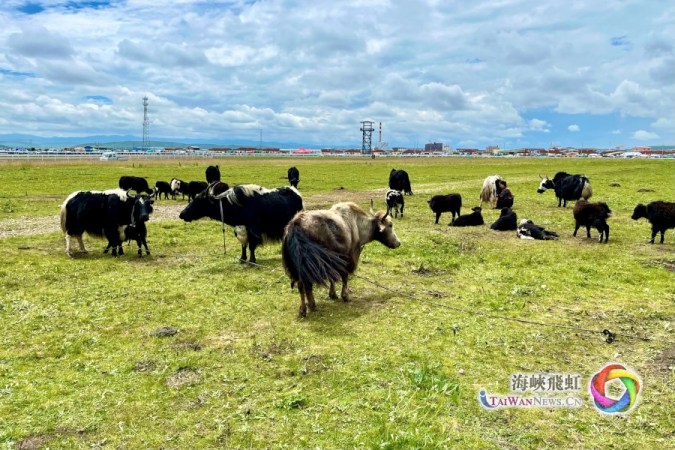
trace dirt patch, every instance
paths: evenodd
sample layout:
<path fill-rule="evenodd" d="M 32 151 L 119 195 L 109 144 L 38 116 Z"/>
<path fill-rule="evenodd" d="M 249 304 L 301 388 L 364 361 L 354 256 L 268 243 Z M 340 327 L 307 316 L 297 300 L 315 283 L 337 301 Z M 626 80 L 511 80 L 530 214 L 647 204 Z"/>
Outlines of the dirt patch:
<path fill-rule="evenodd" d="M 37 435 L 35 436 L 29 436 L 17 442 L 16 441 L 15 450 L 36 450 L 42 448 L 47 443 L 48 439 L 46 436 Z"/>
<path fill-rule="evenodd" d="M 134 364 L 133 371 L 138 372 L 150 372 L 155 370 L 156 368 L 156 364 L 154 361 L 144 360 L 143 361 L 139 361 Z"/>
<path fill-rule="evenodd" d="M 426 268 L 422 265 L 417 269 L 413 269 L 411 272 L 416 275 L 421 276 L 428 276 L 441 275 L 447 273 L 447 271 L 446 270 L 438 269 L 430 269 Z"/>
<path fill-rule="evenodd" d="M 636 191 L 638 192 L 655 192 L 655 190 L 653 189 L 643 188 L 641 188 Z"/>
<path fill-rule="evenodd" d="M 170 337 L 175 335 L 179 332 L 176 328 L 172 327 L 162 327 L 150 332 L 151 336 L 160 337 Z"/>
<path fill-rule="evenodd" d="M 173 375 L 168 378 L 166 382 L 166 385 L 171 388 L 179 388 L 187 385 L 191 385 L 196 383 L 200 381 L 201 377 L 198 371 L 193 369 L 185 368 L 181 368 Z"/>
<path fill-rule="evenodd" d="M 665 349 L 655 360 L 656 366 L 657 371 L 666 373 L 675 371 L 675 347 Z"/>
<path fill-rule="evenodd" d="M 203 349 L 203 345 L 197 342 L 187 341 L 183 341 L 179 342 L 176 342 L 173 346 L 175 349 L 180 350 L 200 351 Z"/>

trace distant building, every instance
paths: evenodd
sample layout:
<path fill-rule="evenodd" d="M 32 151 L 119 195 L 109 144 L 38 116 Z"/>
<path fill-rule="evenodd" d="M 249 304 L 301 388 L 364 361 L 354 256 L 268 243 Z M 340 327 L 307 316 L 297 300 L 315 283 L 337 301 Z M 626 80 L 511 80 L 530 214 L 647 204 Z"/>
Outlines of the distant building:
<path fill-rule="evenodd" d="M 443 144 L 441 143 L 437 143 L 433 142 L 435 143 L 429 143 L 425 144 L 424 151 L 427 152 L 442 152 L 443 150 Z"/>

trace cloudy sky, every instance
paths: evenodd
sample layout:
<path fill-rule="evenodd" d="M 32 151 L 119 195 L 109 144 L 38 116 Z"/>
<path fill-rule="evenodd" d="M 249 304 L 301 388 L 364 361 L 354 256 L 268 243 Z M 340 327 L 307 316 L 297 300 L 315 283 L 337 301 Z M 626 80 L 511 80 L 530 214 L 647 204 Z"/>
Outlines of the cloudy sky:
<path fill-rule="evenodd" d="M 150 97 L 150 138 L 194 138 L 225 141 L 258 140 L 262 129 L 263 142 L 300 142 L 308 146 L 361 145 L 360 121 L 383 122 L 383 139 L 391 146 L 421 146 L 427 142 L 442 142 L 454 147 L 592 146 L 599 147 L 675 144 L 675 2 L 667 0 L 588 1 L 507 0 L 475 1 L 432 0 L 248 1 L 200 0 L 1 0 L 0 11 L 0 134 L 21 133 L 43 136 L 81 136 L 99 134 L 142 135 L 143 96 Z"/>

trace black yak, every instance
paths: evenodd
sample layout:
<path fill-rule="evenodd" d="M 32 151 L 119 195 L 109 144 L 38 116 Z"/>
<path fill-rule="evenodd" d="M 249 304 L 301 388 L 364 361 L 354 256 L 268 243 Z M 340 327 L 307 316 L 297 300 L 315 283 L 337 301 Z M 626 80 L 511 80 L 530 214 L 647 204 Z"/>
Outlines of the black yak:
<path fill-rule="evenodd" d="M 413 195 L 410 181 L 408 173 L 404 170 L 400 170 L 392 169 L 390 173 L 389 180 L 389 188 L 401 191 L 408 195 Z"/>
<path fill-rule="evenodd" d="M 299 170 L 294 166 L 288 169 L 287 173 L 287 177 L 290 184 L 292 186 L 297 189 L 300 179 Z"/>
<path fill-rule="evenodd" d="M 635 220 L 642 218 L 647 218 L 652 225 L 652 233 L 650 242 L 653 244 L 657 233 L 661 233 L 660 243 L 663 245 L 665 230 L 675 228 L 675 202 L 654 201 L 646 205 L 638 204 L 635 208 L 631 218 Z"/>
<path fill-rule="evenodd" d="M 501 210 L 500 216 L 495 222 L 491 224 L 490 228 L 497 231 L 511 231 L 517 229 L 517 215 L 511 208 L 507 207 L 503 207 Z"/>
<path fill-rule="evenodd" d="M 462 201 L 461 195 L 457 193 L 452 193 L 445 195 L 436 195 L 427 201 L 431 210 L 435 213 L 435 224 L 438 224 L 441 214 L 445 212 L 452 212 L 452 221 L 455 221 L 455 215 L 460 216 Z"/>
<path fill-rule="evenodd" d="M 592 195 L 592 190 L 590 182 L 586 176 L 577 174 L 571 175 L 565 172 L 557 172 L 552 180 L 545 176 L 540 176 L 541 180 L 539 188 L 537 190 L 538 193 L 542 193 L 549 189 L 553 189 L 558 200 L 558 207 L 566 207 L 567 201 L 578 200 L 582 198 L 587 201 Z"/>
<path fill-rule="evenodd" d="M 481 207 L 474 207 L 471 214 L 461 215 L 447 225 L 450 226 L 457 227 L 474 226 L 479 226 L 484 224 L 484 220 L 481 213 L 482 209 Z"/>
<path fill-rule="evenodd" d="M 573 211 L 573 215 L 575 219 L 575 229 L 573 235 L 576 237 L 578 230 L 581 226 L 585 226 L 587 231 L 587 238 L 591 238 L 590 232 L 590 228 L 593 227 L 597 229 L 599 233 L 599 242 L 603 242 L 603 234 L 605 243 L 608 241 L 610 229 L 606 221 L 611 215 L 611 211 L 605 202 L 591 203 L 584 200 L 580 200 L 576 202 Z"/>

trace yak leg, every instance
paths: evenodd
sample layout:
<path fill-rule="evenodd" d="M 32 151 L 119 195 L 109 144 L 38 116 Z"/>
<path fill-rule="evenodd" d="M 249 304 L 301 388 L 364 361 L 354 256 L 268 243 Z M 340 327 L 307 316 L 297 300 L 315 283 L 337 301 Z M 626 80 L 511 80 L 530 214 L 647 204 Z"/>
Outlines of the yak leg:
<path fill-rule="evenodd" d="M 247 259 L 247 253 L 246 248 L 247 248 L 246 244 L 242 244 L 242 252 L 239 260 L 241 264 L 242 263 L 245 263 Z"/>
<path fill-rule="evenodd" d="M 404 214 L 404 205 L 401 205 L 400 210 L 401 218 L 403 218 Z"/>
<path fill-rule="evenodd" d="M 79 247 L 81 252 L 84 253 L 88 253 L 88 252 L 85 247 L 82 237 L 81 233 L 80 235 L 75 236 L 78 242 Z"/>
<path fill-rule="evenodd" d="M 436 213 L 435 224 L 438 224 L 439 222 L 439 221 L 441 214 L 442 213 L 438 212 Z M 452 213 L 453 217 L 453 221 L 454 220 L 454 216 L 455 216 L 454 212 Z"/>
<path fill-rule="evenodd" d="M 71 236 L 67 234 L 65 235 L 66 251 L 66 252 L 68 256 L 72 257 L 75 255 L 74 254 L 71 248 Z"/>
<path fill-rule="evenodd" d="M 348 275 L 344 275 L 342 278 L 342 284 L 341 297 L 343 301 L 343 302 L 347 302 L 350 300 L 348 292 Z"/>
<path fill-rule="evenodd" d="M 573 235 L 573 237 L 576 237 L 577 235 L 578 229 L 580 228 L 581 224 L 577 222 L 575 225 L 575 229 Z"/>
<path fill-rule="evenodd" d="M 330 299 L 337 300 L 338 298 L 335 288 L 335 283 L 332 281 L 330 281 L 329 293 L 329 297 Z"/>
<path fill-rule="evenodd" d="M 137 239 L 136 241 L 137 245 L 138 248 L 137 253 L 139 257 L 142 257 L 142 241 L 141 239 Z"/>
<path fill-rule="evenodd" d="M 146 255 L 150 255 L 150 252 L 148 247 L 147 242 L 145 238 L 143 238 L 142 242 L 146 252 Z"/>
<path fill-rule="evenodd" d="M 316 311 L 316 306 L 315 299 L 313 293 L 313 286 L 314 285 L 310 284 L 304 288 L 306 289 L 305 290 L 307 299 L 307 303 L 311 311 Z"/>
<path fill-rule="evenodd" d="M 590 239 L 591 237 L 590 231 L 591 227 L 590 225 L 586 225 L 587 234 L 587 238 Z"/>
<path fill-rule="evenodd" d="M 306 316 L 306 309 L 305 292 L 304 285 L 302 281 L 298 281 L 298 291 L 299 289 L 301 304 L 300 302 L 299 315 L 300 317 L 305 318 Z"/>

